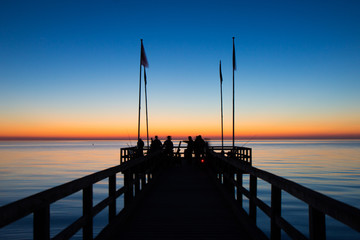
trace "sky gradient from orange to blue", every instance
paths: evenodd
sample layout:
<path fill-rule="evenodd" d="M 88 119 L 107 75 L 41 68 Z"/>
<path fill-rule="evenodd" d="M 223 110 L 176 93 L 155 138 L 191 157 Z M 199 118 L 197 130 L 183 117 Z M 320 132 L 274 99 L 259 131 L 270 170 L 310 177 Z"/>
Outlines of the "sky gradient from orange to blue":
<path fill-rule="evenodd" d="M 237 69 L 235 73 L 236 110 L 235 134 L 239 138 L 360 138 L 360 1 L 354 1 L 187 1 L 58 1 L 6 1 L 0 1 L 0 139 L 37 138 L 133 138 L 137 136 L 140 39 L 144 39 L 144 45 L 149 63 L 147 71 L 148 81 L 149 135 L 181 137 L 200 134 L 209 138 L 220 138 L 220 89 L 218 63 L 222 60 L 224 105 L 224 134 L 230 138 L 232 133 L 232 37 L 235 37 Z M 141 136 L 146 137 L 145 120 L 145 106 L 142 100 L 142 121 Z"/>

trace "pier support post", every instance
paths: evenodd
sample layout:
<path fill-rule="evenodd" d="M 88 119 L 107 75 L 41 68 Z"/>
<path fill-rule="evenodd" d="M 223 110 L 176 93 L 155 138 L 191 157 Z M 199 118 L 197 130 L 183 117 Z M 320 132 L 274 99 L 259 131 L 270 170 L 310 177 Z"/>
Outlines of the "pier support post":
<path fill-rule="evenodd" d="M 109 204 L 109 209 L 108 207 L 109 212 L 108 215 L 109 219 L 109 223 L 111 223 L 115 217 L 116 215 L 116 174 L 115 174 L 109 177 L 108 193 L 109 191 L 109 198 L 111 198 L 111 202 Z"/>
<path fill-rule="evenodd" d="M 131 202 L 133 198 L 133 175 L 132 173 L 129 169 L 124 172 L 124 184 L 125 188 L 124 199 L 124 207 L 127 207 Z"/>
<path fill-rule="evenodd" d="M 50 206 L 51 205 L 47 204 L 45 206 L 38 210 L 34 212 L 33 218 L 34 223 L 33 224 L 33 234 L 34 240 L 46 240 L 50 239 Z"/>
<path fill-rule="evenodd" d="M 317 210 L 311 206 L 309 206 L 309 230 L 310 240 L 324 240 L 326 239 L 325 222 L 325 214 Z"/>
<path fill-rule="evenodd" d="M 240 207 L 243 208 L 243 197 L 242 193 L 243 179 L 243 172 L 240 170 L 238 170 L 237 173 L 237 201 Z"/>
<path fill-rule="evenodd" d="M 270 239 L 272 240 L 276 240 L 281 239 L 281 229 L 276 223 L 276 217 L 279 216 L 280 218 L 281 214 L 281 189 L 273 185 L 271 185 L 271 230 Z"/>
<path fill-rule="evenodd" d="M 83 228 L 83 239 L 90 240 L 94 239 L 93 238 L 93 219 L 92 215 L 93 201 L 93 190 L 92 185 L 89 186 L 83 189 L 83 215 L 85 218 L 86 223 L 85 224 Z"/>
<path fill-rule="evenodd" d="M 252 175 L 250 175 L 250 191 L 249 208 L 249 214 L 250 218 L 255 225 L 256 223 L 256 205 L 255 200 L 257 196 L 257 177 Z"/>

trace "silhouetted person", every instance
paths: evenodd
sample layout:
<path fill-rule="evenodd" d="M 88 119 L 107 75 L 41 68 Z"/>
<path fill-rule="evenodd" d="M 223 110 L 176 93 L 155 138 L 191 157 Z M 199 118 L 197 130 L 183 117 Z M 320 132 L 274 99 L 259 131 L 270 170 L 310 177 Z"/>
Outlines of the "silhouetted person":
<path fill-rule="evenodd" d="M 162 149 L 162 144 L 161 142 L 158 138 L 158 136 L 155 136 L 155 138 L 152 143 L 152 150 L 155 152 Z"/>
<path fill-rule="evenodd" d="M 154 142 L 153 138 L 151 138 L 150 147 L 149 151 L 151 152 L 155 151 L 153 149 L 153 140 Z"/>
<path fill-rule="evenodd" d="M 143 156 L 143 153 L 144 143 L 141 138 L 139 138 L 137 144 L 137 156 L 139 157 Z"/>
<path fill-rule="evenodd" d="M 164 151 L 166 155 L 166 156 L 171 157 L 173 157 L 173 142 L 171 140 L 171 136 L 168 136 L 166 141 L 164 142 L 164 146 L 165 150 Z"/>
<path fill-rule="evenodd" d="M 205 142 L 202 138 L 200 134 L 199 136 L 197 136 L 194 142 L 194 151 L 196 160 L 200 160 L 200 158 L 204 156 L 205 146 Z"/>
<path fill-rule="evenodd" d="M 190 163 L 191 162 L 193 150 L 194 150 L 194 142 L 191 136 L 189 136 L 187 141 L 183 141 L 187 143 L 187 150 L 186 148 L 184 155 L 185 155 L 185 159 L 186 157 Z"/>

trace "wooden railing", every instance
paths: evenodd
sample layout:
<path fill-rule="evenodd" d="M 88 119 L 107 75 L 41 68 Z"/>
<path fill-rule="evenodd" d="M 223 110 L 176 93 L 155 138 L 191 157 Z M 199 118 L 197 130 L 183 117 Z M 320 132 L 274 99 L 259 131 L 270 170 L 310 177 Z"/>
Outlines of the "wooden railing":
<path fill-rule="evenodd" d="M 135 147 L 129 147 L 125 148 L 121 148 L 120 151 L 120 164 L 121 164 L 130 160 L 136 158 L 137 154 L 137 148 Z M 145 155 L 144 152 L 143 155 Z"/>
<path fill-rule="evenodd" d="M 252 164 L 252 148 L 242 147 L 223 146 L 225 147 L 217 146 L 209 146 L 209 150 L 213 152 L 219 153 L 223 152 L 226 157 L 232 158 Z M 130 147 L 126 148 L 121 148 L 120 151 L 120 163 L 123 163 L 135 158 L 139 155 L 136 147 Z M 175 145 L 174 150 L 175 156 L 182 157 L 184 157 L 186 146 L 182 145 L 181 146 L 181 142 L 176 146 Z M 142 152 L 142 156 L 147 155 L 147 154 L 149 150 L 146 146 Z M 192 156 L 195 157 L 194 153 L 192 153 Z"/>
<path fill-rule="evenodd" d="M 31 196 L 0 207 L 0 228 L 10 224 L 33 213 L 33 239 L 68 239 L 69 239 L 82 228 L 83 239 L 93 239 L 93 218 L 106 207 L 108 207 L 108 213 L 109 223 L 113 222 L 116 216 L 120 214 L 131 204 L 133 200 L 153 178 L 161 164 L 161 158 L 157 154 L 153 154 L 146 157 L 139 158 L 126 162 L 122 164 L 81 178 L 50 189 Z M 83 197 L 82 202 L 83 215 L 52 238 L 50 238 L 50 205 L 55 202 L 82 190 Z M 108 196 L 95 206 L 93 206 L 93 185 L 98 182 L 108 177 Z M 124 209 L 118 214 L 116 212 L 116 200 L 120 195 L 124 195 Z M 116 188 L 116 175 L 120 173 L 124 173 L 124 187 Z"/>
<path fill-rule="evenodd" d="M 282 217 L 281 213 L 282 203 L 282 191 L 286 192 L 308 205 L 309 221 L 309 239 L 315 240 L 326 239 L 325 215 L 329 216 L 359 232 L 360 232 L 360 210 L 356 208 L 331 198 L 291 181 L 254 167 L 247 163 L 233 159 L 224 157 L 223 155 L 214 152 L 208 155 L 208 160 L 215 177 L 235 206 L 240 209 L 243 214 L 245 213 L 252 223 L 256 225 L 257 208 L 261 209 L 270 219 L 270 239 L 281 239 L 281 230 L 285 232 L 293 239 L 308 239 L 307 237 Z M 261 179 L 271 184 L 271 204 L 270 206 L 257 197 L 257 179 Z M 249 174 L 249 190 L 243 187 L 243 174 Z M 249 210 L 247 214 L 243 207 L 243 196 L 249 199 Z M 262 234 L 259 238 L 263 238 L 266 234 Z"/>
<path fill-rule="evenodd" d="M 252 149 L 250 148 L 244 147 L 240 147 L 234 146 L 236 147 L 228 146 L 223 146 L 225 147 L 217 146 L 213 146 L 209 147 L 209 150 L 216 153 L 219 153 L 223 152 L 224 154 L 224 156 L 226 156 L 229 158 L 235 159 L 249 164 L 251 165 L 252 163 Z"/>

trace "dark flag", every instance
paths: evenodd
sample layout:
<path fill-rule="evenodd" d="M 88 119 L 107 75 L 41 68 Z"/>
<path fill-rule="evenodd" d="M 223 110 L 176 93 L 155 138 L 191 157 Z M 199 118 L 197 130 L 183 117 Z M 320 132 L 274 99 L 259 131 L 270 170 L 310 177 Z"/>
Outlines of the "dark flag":
<path fill-rule="evenodd" d="M 233 40 L 233 70 L 236 70 L 236 63 L 235 52 L 235 48 L 234 37 Z"/>
<path fill-rule="evenodd" d="M 223 81 L 222 75 L 221 64 L 221 59 L 220 62 L 219 67 L 220 81 L 221 85 Z"/>
<path fill-rule="evenodd" d="M 142 41 L 141 42 L 141 65 L 145 67 L 148 67 L 149 66 L 147 58 L 145 52 L 144 47 Z"/>

